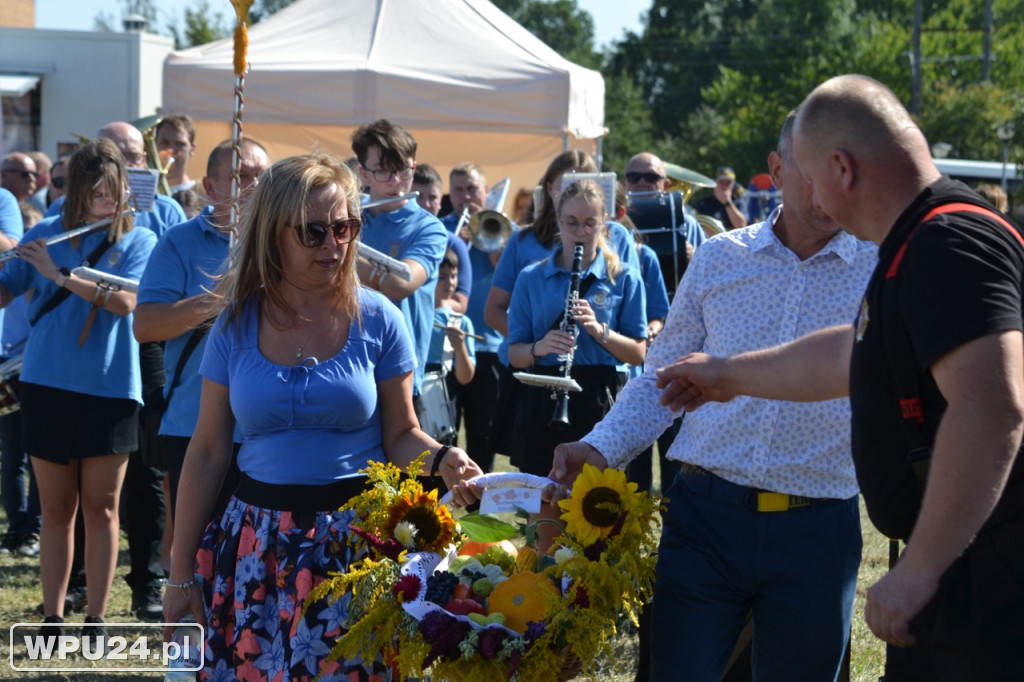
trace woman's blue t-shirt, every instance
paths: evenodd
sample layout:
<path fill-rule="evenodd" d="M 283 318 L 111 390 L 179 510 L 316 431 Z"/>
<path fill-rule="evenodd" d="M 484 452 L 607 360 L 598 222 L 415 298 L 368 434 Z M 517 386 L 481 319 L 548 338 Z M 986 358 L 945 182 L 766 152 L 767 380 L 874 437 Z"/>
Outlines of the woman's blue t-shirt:
<path fill-rule="evenodd" d="M 346 344 L 334 357 L 321 361 L 308 357 L 301 365 L 287 366 L 267 361 L 258 348 L 259 317 L 256 303 L 246 304 L 239 317 L 227 326 L 222 313 L 210 333 L 200 370 L 204 378 L 229 387 L 232 411 L 241 429 L 242 446 L 237 459 L 240 470 L 255 479 L 266 483 L 319 485 L 355 475 L 371 461 L 387 461 L 382 445 L 382 429 L 377 383 L 413 370 L 417 362 L 403 318 L 395 305 L 378 293 L 360 287 L 361 324 L 353 321 Z"/>

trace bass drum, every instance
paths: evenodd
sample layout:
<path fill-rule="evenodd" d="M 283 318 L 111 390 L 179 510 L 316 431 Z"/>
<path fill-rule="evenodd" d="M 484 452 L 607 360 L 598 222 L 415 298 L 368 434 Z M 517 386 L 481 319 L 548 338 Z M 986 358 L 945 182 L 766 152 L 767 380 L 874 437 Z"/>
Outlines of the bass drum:
<path fill-rule="evenodd" d="M 11 414 L 18 411 L 20 407 L 20 374 L 22 366 L 22 356 L 18 355 L 0 364 L 0 416 Z"/>
<path fill-rule="evenodd" d="M 657 255 L 669 296 L 673 296 L 678 284 L 684 273 L 688 264 L 688 255 L 686 247 L 685 214 L 684 198 L 681 191 L 667 192 L 644 192 L 632 193 L 628 200 L 628 216 Z"/>
<path fill-rule="evenodd" d="M 430 436 L 441 443 L 454 445 L 457 438 L 457 433 L 455 429 L 456 419 L 456 404 L 454 399 L 450 398 L 446 378 L 439 372 L 424 372 L 421 388 L 420 399 L 422 411 L 420 415 L 421 429 Z"/>

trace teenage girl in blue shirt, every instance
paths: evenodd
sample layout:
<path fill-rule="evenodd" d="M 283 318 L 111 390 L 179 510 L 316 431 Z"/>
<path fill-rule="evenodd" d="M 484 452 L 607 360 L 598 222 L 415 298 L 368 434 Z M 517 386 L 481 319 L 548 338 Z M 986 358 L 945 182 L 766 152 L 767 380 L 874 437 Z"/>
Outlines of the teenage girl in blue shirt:
<path fill-rule="evenodd" d="M 359 184 L 347 167 L 327 155 L 315 154 L 284 159 L 265 171 L 249 201 L 232 266 L 217 289 L 224 307 L 210 333 L 200 370 L 203 377 L 199 418 L 181 473 L 170 576 L 164 599 L 164 620 L 175 623 L 189 613 L 206 626 L 206 675 L 233 674 L 238 680 L 311 680 L 317 676 L 360 679 L 362 664 L 323 663 L 347 616 L 346 600 L 305 602 L 311 591 L 332 572 L 345 571 L 353 559 L 348 527 L 355 513 L 337 509 L 365 486 L 360 472 L 371 461 L 390 461 L 403 469 L 426 449 L 428 471 L 436 463 L 457 504 L 473 500 L 455 484 L 481 471 L 459 448 L 444 449 L 419 429 L 412 403 L 412 373 L 415 356 L 405 324 L 396 306 L 379 293 L 358 285 L 355 241 L 361 226 Z M 207 526 L 231 456 L 236 419 L 243 441 L 237 460 L 242 479 L 222 514 Z"/>
<path fill-rule="evenodd" d="M 645 358 L 647 327 L 644 284 L 638 269 L 620 263 L 616 253 L 606 245 L 606 218 L 604 193 L 596 182 L 582 179 L 565 190 L 557 203 L 560 244 L 550 258 L 526 268 L 518 278 L 511 298 L 508 319 L 510 364 L 515 369 L 562 377 L 562 357 L 575 347 L 571 376 L 581 385 L 584 391 L 569 394 L 569 428 L 556 428 L 549 425 L 555 408 L 548 387 L 524 386 L 516 405 L 511 451 L 512 462 L 522 470 L 542 476 L 550 470 L 554 447 L 578 434 L 585 435 L 610 409 L 615 396 L 625 383 L 626 375 L 617 371 L 620 364 L 640 365 Z M 557 324 L 566 308 L 575 245 L 584 246 L 579 297 L 568 312 L 574 319 L 577 331 L 575 338 Z"/>
<path fill-rule="evenodd" d="M 92 255 L 92 268 L 138 281 L 157 238 L 149 229 L 135 228 L 126 201 L 127 180 L 121 153 L 111 140 L 101 139 L 78 150 L 68 163 L 68 188 L 64 213 L 39 223 L 23 237 L 17 260 L 10 261 L 0 273 L 0 295 L 4 306 L 23 293 L 34 290 L 29 307 L 30 332 L 24 353 L 21 400 L 24 450 L 31 456 L 41 501 L 40 566 L 44 613 L 48 623 L 61 623 L 73 549 L 71 540 L 77 507 L 81 506 L 87 541 L 85 557 L 88 603 L 86 622 L 102 622 L 117 561 L 119 524 L 118 503 L 129 454 L 138 447 L 138 409 L 142 399 L 138 347 L 131 330 L 136 295 L 125 291 L 111 292 L 70 273 Z M 71 229 L 111 217 L 110 225 L 79 237 L 46 246 L 46 239 Z M 47 313 L 48 302 L 66 296 Z M 58 634 L 55 626 L 43 634 Z M 59 414 L 59 427 L 55 428 L 54 416 Z M 102 252 L 97 246 L 109 242 Z"/>

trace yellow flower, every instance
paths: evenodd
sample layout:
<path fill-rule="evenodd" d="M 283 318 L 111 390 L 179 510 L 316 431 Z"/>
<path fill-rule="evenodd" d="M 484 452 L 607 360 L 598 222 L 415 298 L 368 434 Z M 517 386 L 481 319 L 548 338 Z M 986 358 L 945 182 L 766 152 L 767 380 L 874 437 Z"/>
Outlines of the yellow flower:
<path fill-rule="evenodd" d="M 394 537 L 396 528 L 399 524 L 406 523 L 415 528 L 415 537 L 417 548 L 424 551 L 432 551 L 440 553 L 453 541 L 456 523 L 449 512 L 447 506 L 437 504 L 437 490 L 432 490 L 427 493 L 421 491 L 400 497 L 389 509 L 389 520 L 385 529 L 387 537 Z"/>
<path fill-rule="evenodd" d="M 623 512 L 630 508 L 637 485 L 627 481 L 625 472 L 608 468 L 603 471 L 591 465 L 585 463 L 583 470 L 574 483 L 570 499 L 558 501 L 564 512 L 560 517 L 566 524 L 566 533 L 577 540 L 582 546 L 588 546 L 607 536 Z"/>

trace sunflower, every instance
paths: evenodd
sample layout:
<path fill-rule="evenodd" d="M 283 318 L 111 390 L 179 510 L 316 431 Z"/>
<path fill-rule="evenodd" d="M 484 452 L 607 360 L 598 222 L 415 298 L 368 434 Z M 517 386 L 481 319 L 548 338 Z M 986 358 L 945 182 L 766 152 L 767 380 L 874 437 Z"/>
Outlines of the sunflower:
<path fill-rule="evenodd" d="M 389 508 L 389 519 L 385 529 L 387 537 L 393 537 L 396 527 L 405 522 L 414 528 L 415 543 L 417 550 L 441 552 L 453 541 L 456 524 L 446 505 L 437 505 L 437 490 L 427 492 L 415 491 L 401 497 Z"/>
<path fill-rule="evenodd" d="M 633 495 L 637 489 L 637 484 L 627 481 L 625 472 L 608 468 L 603 471 L 591 465 L 585 463 L 582 473 L 576 478 L 570 499 L 558 501 L 564 512 L 560 517 L 566 524 L 566 533 L 575 538 L 582 546 L 588 546 L 601 539 L 607 537 L 624 511 L 631 507 Z"/>

